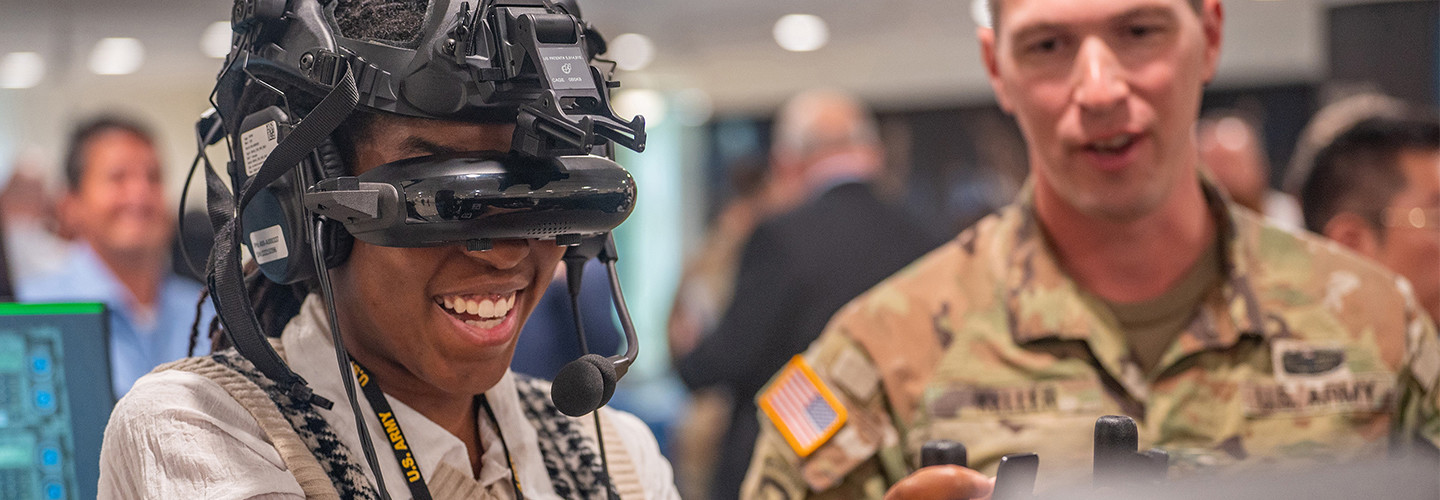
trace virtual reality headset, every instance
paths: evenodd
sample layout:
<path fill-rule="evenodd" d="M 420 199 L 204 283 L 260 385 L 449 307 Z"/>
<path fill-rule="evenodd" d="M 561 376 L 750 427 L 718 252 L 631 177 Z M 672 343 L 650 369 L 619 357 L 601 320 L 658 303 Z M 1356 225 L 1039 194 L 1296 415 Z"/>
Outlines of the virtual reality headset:
<path fill-rule="evenodd" d="M 571 255 L 597 257 L 606 263 L 616 307 L 627 339 L 626 353 L 609 357 L 587 356 L 557 388 L 579 388 L 559 398 L 572 416 L 603 405 L 638 352 L 638 341 L 618 286 L 613 240 L 608 233 L 628 216 L 635 204 L 635 184 L 629 173 L 609 159 L 614 143 L 642 152 L 645 143 L 644 118 L 619 119 L 610 108 L 609 90 L 619 85 L 589 62 L 604 41 L 578 17 L 578 9 L 550 0 L 430 0 L 420 27 L 396 39 L 376 39 L 373 33 L 345 33 L 335 15 L 345 0 L 235 0 L 232 46 L 211 98 L 216 111 L 197 123 L 199 161 L 208 145 L 230 138 L 229 189 L 213 169 L 206 168 L 208 211 L 217 235 L 207 282 L 219 317 L 238 351 L 293 398 L 329 408 L 331 402 L 313 393 L 270 346 L 246 290 L 238 248 L 246 246 L 266 278 L 281 285 L 316 280 L 326 300 L 333 300 L 327 270 L 345 262 L 353 239 L 380 246 L 422 247 L 457 244 L 482 252 L 496 239 L 553 239 Z M 511 153 L 477 152 L 419 157 L 377 166 L 355 176 L 331 137 L 358 111 L 443 120 L 515 124 Z M 330 324 L 342 372 L 347 370 L 337 323 Z M 582 265 L 568 270 L 576 284 Z"/>
<path fill-rule="evenodd" d="M 237 187 L 241 238 L 267 278 L 279 283 L 301 282 L 316 275 L 309 212 L 330 219 L 318 235 L 326 268 L 347 260 L 351 235 L 371 244 L 400 247 L 460 244 L 482 249 L 497 238 L 556 238 L 562 245 L 611 230 L 629 215 L 635 196 L 634 180 L 618 164 L 596 155 L 610 155 L 612 142 L 640 151 L 645 144 L 644 117 L 621 121 L 610 109 L 608 93 L 615 83 L 588 62 L 603 39 L 564 5 L 544 0 L 432 0 L 419 30 L 407 41 L 348 38 L 335 17 L 341 3 L 315 0 L 239 0 L 234 11 L 234 46 L 216 86 L 215 104 L 231 143 L 230 185 Z M 262 167 L 291 135 L 327 137 L 334 128 L 306 130 L 307 122 L 339 122 L 351 109 L 321 117 L 325 102 L 350 84 L 358 96 L 353 107 L 366 112 L 458 121 L 515 122 L 511 154 L 479 153 L 403 162 L 352 176 L 329 141 L 317 142 L 295 172 L 266 179 Z M 254 182 L 263 186 L 248 200 L 240 199 L 238 188 Z M 214 144 L 221 134 L 205 134 L 202 123 L 202 143 Z"/>
<path fill-rule="evenodd" d="M 612 112 L 607 91 L 618 84 L 590 64 L 591 52 L 605 45 L 597 33 L 562 5 L 546 0 L 432 0 L 422 26 L 412 41 L 347 38 L 334 19 L 338 2 L 269 0 L 240 0 L 235 8 L 231 26 L 235 29 L 234 46 L 217 87 L 217 108 L 223 116 L 236 116 L 244 86 L 257 79 L 271 86 L 297 89 L 317 98 L 335 86 L 348 70 L 352 75 L 363 108 L 407 116 L 464 121 L 517 121 L 514 149 L 539 157 L 597 153 L 611 141 L 637 151 L 644 150 L 644 119 L 621 120 Z"/>
<path fill-rule="evenodd" d="M 311 211 L 343 223 L 347 231 L 359 240 L 387 247 L 427 247 L 465 242 L 472 250 L 489 249 L 490 241 L 502 239 L 556 239 L 558 244 L 572 244 L 582 238 L 608 232 L 628 217 L 634 205 L 636 192 L 632 177 L 612 161 L 598 156 L 539 158 L 513 153 L 480 152 L 420 157 L 381 165 L 358 176 L 335 177 L 319 182 L 304 195 L 304 203 Z"/>

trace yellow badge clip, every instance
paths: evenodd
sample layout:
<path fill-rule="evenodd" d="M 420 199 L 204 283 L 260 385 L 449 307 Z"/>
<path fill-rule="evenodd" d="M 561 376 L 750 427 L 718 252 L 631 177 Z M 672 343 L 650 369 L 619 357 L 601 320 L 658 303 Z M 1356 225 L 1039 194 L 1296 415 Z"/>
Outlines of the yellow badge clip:
<path fill-rule="evenodd" d="M 845 423 L 847 416 L 845 408 L 801 356 L 797 354 L 784 368 L 759 398 L 759 405 L 799 457 L 808 456 L 835 434 Z"/>

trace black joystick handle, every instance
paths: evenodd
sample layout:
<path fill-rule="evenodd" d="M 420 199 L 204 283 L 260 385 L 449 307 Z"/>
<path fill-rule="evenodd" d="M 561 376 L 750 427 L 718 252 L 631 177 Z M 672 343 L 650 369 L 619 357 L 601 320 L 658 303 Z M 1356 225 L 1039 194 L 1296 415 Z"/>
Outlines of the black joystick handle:
<path fill-rule="evenodd" d="M 1168 472 L 1168 454 L 1162 450 L 1154 449 L 1138 453 L 1138 429 L 1133 419 L 1123 416 L 1104 416 L 1097 420 L 1095 427 L 1093 485 L 1097 488 L 1122 488 L 1133 485 L 1158 482 L 1164 479 Z"/>
<path fill-rule="evenodd" d="M 1002 457 L 997 471 L 994 489 L 992 493 L 992 500 L 1027 500 L 1033 497 L 1034 487 L 1038 470 L 1039 458 L 1035 453 L 1007 454 Z"/>
<path fill-rule="evenodd" d="M 1138 448 L 1138 429 L 1134 421 L 1129 416 L 1101 416 L 1096 422 L 1094 429 L 1093 476 L 1093 485 L 1097 488 L 1113 488 L 1128 482 L 1128 478 L 1133 472 L 1133 466 L 1137 464 L 1135 458 Z"/>
<path fill-rule="evenodd" d="M 927 467 L 937 465 L 955 465 L 966 467 L 968 463 L 967 451 L 963 444 L 949 440 L 932 440 L 927 442 L 922 446 L 921 455 L 921 467 Z"/>

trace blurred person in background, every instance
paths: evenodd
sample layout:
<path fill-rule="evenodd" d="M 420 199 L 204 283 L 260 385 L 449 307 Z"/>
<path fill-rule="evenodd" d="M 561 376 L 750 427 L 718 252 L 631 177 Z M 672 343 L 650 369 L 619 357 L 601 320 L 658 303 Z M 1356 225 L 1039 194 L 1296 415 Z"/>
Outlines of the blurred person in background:
<path fill-rule="evenodd" d="M 1300 191 L 1306 228 L 1334 240 L 1398 273 L 1409 281 L 1416 298 L 1432 319 L 1440 316 L 1440 122 L 1433 116 L 1417 115 L 1413 118 L 1381 117 L 1364 119 L 1344 130 L 1317 151 Z"/>
<path fill-rule="evenodd" d="M 765 219 L 792 208 L 798 200 L 797 191 L 772 180 L 768 163 L 762 157 L 744 157 L 726 168 L 734 195 L 719 209 L 697 251 L 689 258 L 680 279 L 667 323 L 668 344 L 673 360 L 678 360 L 690 352 L 701 339 L 716 328 L 732 297 L 735 276 L 739 266 L 741 252 L 756 226 Z"/>
<path fill-rule="evenodd" d="M 1320 150 L 1333 142 L 1338 135 L 1361 121 L 1377 118 L 1404 118 L 1414 111 L 1404 101 L 1378 92 L 1366 84 L 1355 87 L 1339 86 L 1329 92 L 1336 94 L 1332 98 L 1324 100 L 1324 106 L 1311 117 L 1301 133 L 1283 178 L 1281 186 L 1284 192 L 1296 198 L 1298 203 L 1303 184 L 1310 176 L 1310 171 Z"/>
<path fill-rule="evenodd" d="M 66 237 L 61 235 L 53 192 L 47 185 L 40 162 L 31 155 L 23 155 L 16 161 L 9 179 L 0 192 L 0 222 L 6 234 L 5 251 L 9 262 L 12 279 L 20 279 L 53 272 L 63 267 L 69 243 Z"/>
<path fill-rule="evenodd" d="M 798 95 L 787 102 L 778 115 L 773 136 L 773 180 L 783 186 L 796 186 L 805 199 L 797 208 L 759 224 L 742 250 L 730 303 L 714 332 L 699 340 L 694 349 L 681 357 L 675 366 L 685 384 L 693 390 L 722 386 L 730 391 L 734 404 L 711 489 L 712 499 L 736 498 L 758 434 L 754 396 L 772 374 L 815 339 L 829 318 L 844 303 L 942 242 L 901 210 L 880 199 L 872 184 L 883 169 L 883 153 L 872 113 L 855 98 L 835 90 L 811 90 Z"/>
<path fill-rule="evenodd" d="M 1392 273 L 1306 233 L 1282 230 L 1234 203 L 1200 171 L 1196 127 L 1202 94 L 1217 72 L 1224 31 L 1224 5 L 1218 0 L 1001 0 L 988 3 L 993 26 L 976 30 L 989 80 L 1001 108 L 1014 116 L 1025 137 L 1032 177 L 1015 201 L 843 307 L 809 349 L 779 373 L 758 398 L 767 409 L 744 492 L 750 498 L 835 498 L 944 499 L 989 497 L 1002 455 L 1030 452 L 1039 455 L 1037 492 L 1067 495 L 1100 480 L 1095 422 L 1104 415 L 1133 417 L 1140 449 L 1156 447 L 1168 454 L 1166 476 L 1214 477 L 1249 468 L 1300 466 L 1432 453 L 1440 438 L 1440 343 L 1434 327 Z M 924 443 L 942 438 L 968 447 L 968 464 L 917 467 Z"/>
<path fill-rule="evenodd" d="M 153 137 L 146 128 L 130 120 L 109 115 L 86 121 L 74 129 L 66 155 L 65 170 L 66 190 L 59 202 L 57 213 L 63 232 L 75 236 L 61 269 L 17 280 L 18 298 L 26 302 L 90 301 L 104 302 L 110 313 L 110 350 L 114 391 L 117 397 L 128 391 L 134 381 L 158 365 L 187 356 L 190 330 L 196 316 L 201 289 L 200 284 L 174 276 L 170 266 L 171 244 L 174 233 L 173 209 L 165 200 L 162 169 Z"/>
<path fill-rule="evenodd" d="M 1270 188 L 1270 167 L 1264 148 L 1264 142 L 1253 122 L 1234 112 L 1221 111 L 1202 118 L 1197 127 L 1197 141 L 1202 165 L 1211 175 L 1215 182 L 1227 192 L 1235 203 L 1266 216 L 1272 223 L 1287 229 L 1298 229 L 1302 224 L 1298 203 L 1290 196 Z"/>
<path fill-rule="evenodd" d="M 794 207 L 796 190 L 781 187 L 771 179 L 768 161 L 762 156 L 748 156 L 731 163 L 726 169 L 732 195 L 715 216 L 706 235 L 695 253 L 689 257 L 680 278 L 667 322 L 667 336 L 672 362 L 677 362 L 690 352 L 704 336 L 714 331 L 731 300 L 741 252 L 757 224 L 776 213 Z M 680 427 L 674 436 L 672 458 L 676 467 L 677 485 L 685 498 L 708 498 L 718 458 L 714 451 L 720 448 L 730 416 L 732 403 L 728 391 L 714 387 L 691 392 Z"/>

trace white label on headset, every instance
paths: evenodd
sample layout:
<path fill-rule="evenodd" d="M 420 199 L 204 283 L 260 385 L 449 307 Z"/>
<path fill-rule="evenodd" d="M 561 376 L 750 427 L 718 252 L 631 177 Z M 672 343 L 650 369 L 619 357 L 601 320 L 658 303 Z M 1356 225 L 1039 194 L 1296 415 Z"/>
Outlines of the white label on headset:
<path fill-rule="evenodd" d="M 241 148 L 246 176 L 253 176 L 259 172 L 265 161 L 279 142 L 278 133 L 278 124 L 274 121 L 270 121 L 241 134 Z"/>
<path fill-rule="evenodd" d="M 558 90 L 579 89 L 594 89 L 595 85 L 592 81 L 588 62 L 589 58 L 581 48 L 572 46 L 537 49 L 545 69 L 546 76 L 550 79 L 551 87 Z"/>
<path fill-rule="evenodd" d="M 249 236 L 255 259 L 258 264 L 265 264 L 277 260 L 288 258 L 288 248 L 280 225 L 275 225 L 266 228 L 251 232 Z"/>

